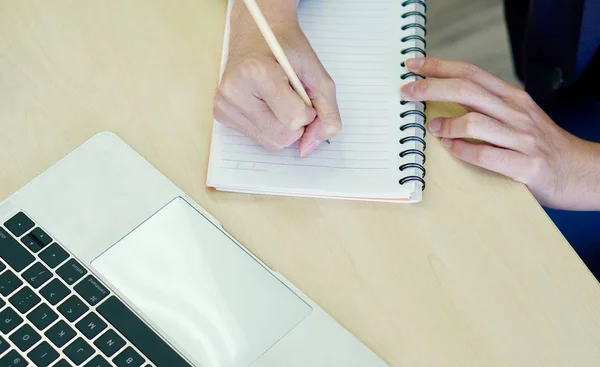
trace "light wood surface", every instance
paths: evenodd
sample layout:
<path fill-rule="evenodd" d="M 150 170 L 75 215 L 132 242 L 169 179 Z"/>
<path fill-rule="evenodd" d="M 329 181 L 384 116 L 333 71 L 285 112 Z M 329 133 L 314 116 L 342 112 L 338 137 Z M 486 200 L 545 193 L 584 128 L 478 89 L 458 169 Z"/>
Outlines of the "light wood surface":
<path fill-rule="evenodd" d="M 422 204 L 413 205 L 384 204 L 237 195 L 207 191 L 204 185 L 212 120 L 212 97 L 217 83 L 226 3 L 222 0 L 0 0 L 0 200 L 11 194 L 97 132 L 108 130 L 116 133 L 215 216 L 254 253 L 291 280 L 392 366 L 593 366 L 600 362 L 600 292 L 599 285 L 523 186 L 463 164 L 450 158 L 435 139 L 428 137 L 427 187 Z M 462 111 L 452 106 L 430 105 L 429 116 L 456 115 Z"/>

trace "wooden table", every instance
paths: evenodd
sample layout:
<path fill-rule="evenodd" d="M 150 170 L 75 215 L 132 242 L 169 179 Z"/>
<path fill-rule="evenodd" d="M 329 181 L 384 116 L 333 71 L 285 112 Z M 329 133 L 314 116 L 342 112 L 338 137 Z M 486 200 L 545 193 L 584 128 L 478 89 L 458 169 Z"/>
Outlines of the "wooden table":
<path fill-rule="evenodd" d="M 7 197 L 95 133 L 109 129 L 121 137 L 210 212 L 259 257 L 282 273 L 393 366 L 591 366 L 600 364 L 600 287 L 524 186 L 453 160 L 433 138 L 428 138 L 428 185 L 423 202 L 417 205 L 398 205 L 236 195 L 207 191 L 204 183 L 212 118 L 212 96 L 217 83 L 225 12 L 225 0 L 2 0 L 0 8 L 0 200 Z M 430 106 L 429 116 L 460 114 L 459 109 L 448 106 Z"/>

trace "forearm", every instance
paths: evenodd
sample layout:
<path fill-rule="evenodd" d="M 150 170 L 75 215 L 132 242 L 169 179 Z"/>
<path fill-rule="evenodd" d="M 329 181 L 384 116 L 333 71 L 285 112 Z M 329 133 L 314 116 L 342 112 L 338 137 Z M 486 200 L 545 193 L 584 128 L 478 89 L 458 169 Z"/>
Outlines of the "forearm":
<path fill-rule="evenodd" d="M 271 26 L 284 25 L 290 22 L 297 22 L 297 9 L 299 0 L 256 0 L 263 14 Z M 251 16 L 246 7 L 243 0 L 237 0 L 234 5 L 231 16 L 232 28 L 250 28 L 258 31 Z"/>

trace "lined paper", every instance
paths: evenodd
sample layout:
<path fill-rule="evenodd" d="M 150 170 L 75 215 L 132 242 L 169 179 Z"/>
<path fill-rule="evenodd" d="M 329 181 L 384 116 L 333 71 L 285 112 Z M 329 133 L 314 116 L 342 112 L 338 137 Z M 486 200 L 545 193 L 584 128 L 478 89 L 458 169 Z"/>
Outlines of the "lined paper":
<path fill-rule="evenodd" d="M 401 67 L 400 40 L 403 36 L 401 13 L 408 11 L 400 6 L 400 1 L 384 0 L 303 0 L 299 7 L 300 24 L 324 66 L 336 83 L 338 102 L 343 125 L 343 133 L 331 139 L 331 144 L 322 144 L 308 157 L 300 158 L 297 143 L 277 153 L 270 153 L 242 134 L 217 122 L 215 125 L 208 182 L 210 186 L 237 191 L 298 195 L 398 197 L 402 191 L 405 196 L 407 190 L 397 183 L 402 176 L 398 169 L 403 160 L 398 155 L 403 148 L 398 141 L 411 132 L 398 129 L 402 123 L 399 114 L 412 106 L 400 106 L 400 87 L 404 82 L 399 76 L 406 71 Z"/>

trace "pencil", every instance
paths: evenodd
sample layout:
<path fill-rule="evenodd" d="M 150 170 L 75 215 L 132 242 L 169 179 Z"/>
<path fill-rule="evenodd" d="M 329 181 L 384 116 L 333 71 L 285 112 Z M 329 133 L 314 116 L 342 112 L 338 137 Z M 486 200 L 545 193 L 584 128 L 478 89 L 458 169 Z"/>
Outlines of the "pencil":
<path fill-rule="evenodd" d="M 288 78 L 292 87 L 305 103 L 308 107 L 313 107 L 312 103 L 303 85 L 285 54 L 275 35 L 269 25 L 267 21 L 255 0 L 244 0 L 244 2 L 275 58 L 282 67 Z M 331 143 L 329 139 L 325 141 L 329 144 Z"/>

